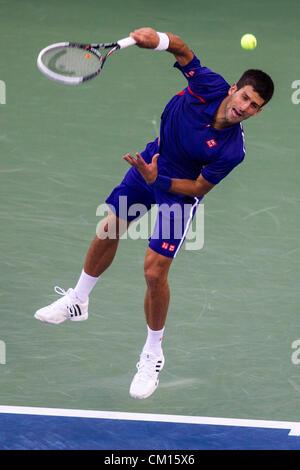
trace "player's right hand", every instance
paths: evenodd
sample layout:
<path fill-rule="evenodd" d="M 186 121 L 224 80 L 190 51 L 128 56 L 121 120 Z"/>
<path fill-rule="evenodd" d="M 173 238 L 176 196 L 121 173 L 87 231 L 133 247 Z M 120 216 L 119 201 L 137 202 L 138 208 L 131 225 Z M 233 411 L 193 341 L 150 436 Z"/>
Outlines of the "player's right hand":
<path fill-rule="evenodd" d="M 154 29 L 146 27 L 135 30 L 134 32 L 130 33 L 130 35 L 136 42 L 138 47 L 145 48 L 154 49 L 158 46 L 159 42 L 159 38 L 158 34 Z"/>

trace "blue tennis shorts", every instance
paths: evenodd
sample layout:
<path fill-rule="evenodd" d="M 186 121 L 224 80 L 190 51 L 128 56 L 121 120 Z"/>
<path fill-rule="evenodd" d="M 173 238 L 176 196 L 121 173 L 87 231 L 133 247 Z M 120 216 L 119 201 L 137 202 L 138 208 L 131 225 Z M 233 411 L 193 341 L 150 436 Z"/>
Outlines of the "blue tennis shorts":
<path fill-rule="evenodd" d="M 170 193 L 155 189 L 148 185 L 140 174 L 135 168 L 131 167 L 120 184 L 113 189 L 106 202 L 115 215 L 121 219 L 126 220 L 131 222 L 137 220 L 146 214 L 156 204 L 158 209 L 153 231 L 149 241 L 149 247 L 154 251 L 164 256 L 171 258 L 175 257 L 183 243 L 191 224 L 198 205 L 202 197 L 198 198 L 194 198 L 182 195 Z"/>

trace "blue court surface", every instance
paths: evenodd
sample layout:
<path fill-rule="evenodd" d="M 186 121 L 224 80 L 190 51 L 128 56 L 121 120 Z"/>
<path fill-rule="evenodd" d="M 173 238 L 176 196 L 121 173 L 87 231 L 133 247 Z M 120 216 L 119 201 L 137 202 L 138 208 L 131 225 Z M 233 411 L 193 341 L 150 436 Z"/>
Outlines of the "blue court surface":
<path fill-rule="evenodd" d="M 0 450 L 7 450 L 162 450 L 280 450 L 300 450 L 300 423 L 294 422 L 250 420 L 191 416 L 145 414 L 134 413 L 38 408 L 16 407 L 1 407 L 0 408 Z"/>

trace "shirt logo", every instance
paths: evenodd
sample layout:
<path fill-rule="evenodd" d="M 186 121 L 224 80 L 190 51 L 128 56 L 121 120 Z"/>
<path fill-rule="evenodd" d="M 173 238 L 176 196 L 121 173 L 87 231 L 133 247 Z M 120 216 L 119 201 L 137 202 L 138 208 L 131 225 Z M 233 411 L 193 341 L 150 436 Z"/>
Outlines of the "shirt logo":
<path fill-rule="evenodd" d="M 217 141 L 216 143 L 215 139 L 211 139 L 207 141 L 206 142 L 209 148 L 211 148 L 217 145 Z"/>

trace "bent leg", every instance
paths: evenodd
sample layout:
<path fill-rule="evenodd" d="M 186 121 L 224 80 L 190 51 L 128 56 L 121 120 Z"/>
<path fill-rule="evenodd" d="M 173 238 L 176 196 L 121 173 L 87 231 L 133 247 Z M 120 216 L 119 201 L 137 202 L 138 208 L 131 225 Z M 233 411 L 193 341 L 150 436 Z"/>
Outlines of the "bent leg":
<path fill-rule="evenodd" d="M 125 221 L 118 218 L 109 210 L 108 216 L 103 220 L 95 237 L 91 244 L 85 260 L 84 268 L 84 272 L 89 275 L 95 277 L 99 277 L 111 264 L 115 256 L 118 246 L 119 238 L 124 234 L 128 227 L 130 222 Z"/>
<path fill-rule="evenodd" d="M 101 222 L 95 237 L 91 244 L 87 254 L 83 269 L 74 290 L 79 299 L 86 300 L 94 287 L 97 283 L 101 274 L 111 265 L 116 253 L 120 236 L 126 231 L 130 223 L 117 217 L 109 210 L 108 216 Z"/>

